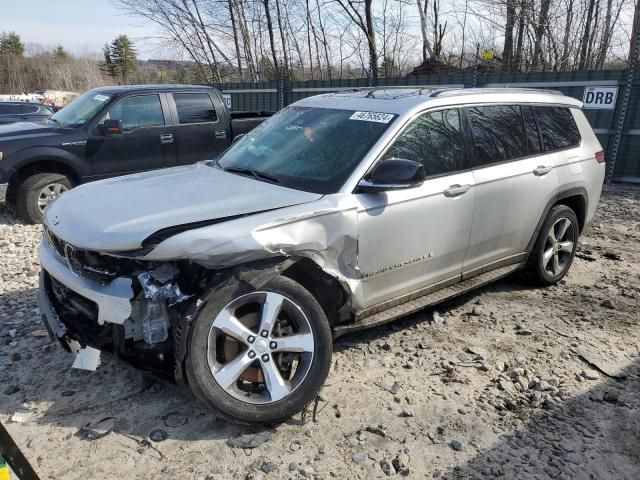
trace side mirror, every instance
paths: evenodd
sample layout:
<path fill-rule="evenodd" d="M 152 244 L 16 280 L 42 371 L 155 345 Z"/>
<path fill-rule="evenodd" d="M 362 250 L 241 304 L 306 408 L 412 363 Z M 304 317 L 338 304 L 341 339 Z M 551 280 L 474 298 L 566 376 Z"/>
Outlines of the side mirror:
<path fill-rule="evenodd" d="M 412 188 L 418 187 L 424 182 L 425 176 L 425 172 L 424 167 L 421 163 L 410 160 L 396 158 L 395 157 L 378 164 L 367 178 L 361 180 L 357 189 L 357 193 L 371 193 Z"/>
<path fill-rule="evenodd" d="M 105 135 L 113 135 L 122 134 L 123 130 L 122 121 L 114 119 L 106 119 L 99 127 L 102 134 Z"/>

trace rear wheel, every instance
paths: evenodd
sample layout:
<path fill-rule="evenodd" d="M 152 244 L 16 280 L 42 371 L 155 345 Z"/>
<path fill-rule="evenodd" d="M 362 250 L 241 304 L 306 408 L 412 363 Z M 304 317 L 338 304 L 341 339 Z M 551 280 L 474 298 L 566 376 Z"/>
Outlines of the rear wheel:
<path fill-rule="evenodd" d="M 72 184 L 68 177 L 64 175 L 55 173 L 37 173 L 25 179 L 17 188 L 16 208 L 20 217 L 24 220 L 30 223 L 42 223 L 44 209 L 54 200 L 64 193 L 72 188 Z"/>
<path fill-rule="evenodd" d="M 241 423 L 267 423 L 284 421 L 304 408 L 315 396 L 324 382 L 329 371 L 332 353 L 332 337 L 328 321 L 321 307 L 312 295 L 296 282 L 285 277 L 276 277 L 261 289 L 254 290 L 243 284 L 235 283 L 215 292 L 200 311 L 194 321 L 188 343 L 186 370 L 188 381 L 195 395 L 219 415 L 228 420 Z"/>
<path fill-rule="evenodd" d="M 576 251 L 579 229 L 579 224 L 574 211 L 566 205 L 556 205 L 551 209 L 534 245 L 528 264 L 528 270 L 536 283 L 543 285 L 553 285 L 560 281 L 567 273 L 572 263 Z"/>

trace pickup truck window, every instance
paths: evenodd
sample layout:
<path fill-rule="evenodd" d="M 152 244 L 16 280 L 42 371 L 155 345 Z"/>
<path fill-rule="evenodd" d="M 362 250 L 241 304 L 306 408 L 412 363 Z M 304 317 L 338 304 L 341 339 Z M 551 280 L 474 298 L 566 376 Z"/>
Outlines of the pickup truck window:
<path fill-rule="evenodd" d="M 142 127 L 159 126 L 164 125 L 165 122 L 160 99 L 158 95 L 141 95 L 129 97 L 118 103 L 108 111 L 101 123 L 107 119 L 118 120 L 122 121 L 123 130 L 127 131 Z"/>
<path fill-rule="evenodd" d="M 94 91 L 89 91 L 77 98 L 64 108 L 49 118 L 55 123 L 67 127 L 78 127 L 82 126 L 88 121 L 92 119 L 98 111 L 102 109 L 112 98 L 110 95 L 98 93 Z"/>
<path fill-rule="evenodd" d="M 180 124 L 186 124 L 212 122 L 217 122 L 217 115 L 210 97 L 207 93 L 174 93 L 173 96 L 175 102 Z"/>
<path fill-rule="evenodd" d="M 395 120 L 397 115 L 383 113 L 310 107 L 291 106 L 284 109 L 254 129 L 229 149 L 215 164 L 221 168 L 236 173 L 253 175 L 258 180 L 274 182 L 289 188 L 324 194 L 337 192 L 373 145 Z"/>

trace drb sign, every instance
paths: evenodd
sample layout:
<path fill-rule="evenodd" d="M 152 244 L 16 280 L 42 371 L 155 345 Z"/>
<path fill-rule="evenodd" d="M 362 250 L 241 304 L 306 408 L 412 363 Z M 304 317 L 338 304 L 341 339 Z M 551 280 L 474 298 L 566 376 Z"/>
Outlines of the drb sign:
<path fill-rule="evenodd" d="M 614 110 L 618 91 L 618 86 L 614 87 L 586 87 L 584 91 L 583 102 L 583 108 L 588 109 L 593 109 Z"/>

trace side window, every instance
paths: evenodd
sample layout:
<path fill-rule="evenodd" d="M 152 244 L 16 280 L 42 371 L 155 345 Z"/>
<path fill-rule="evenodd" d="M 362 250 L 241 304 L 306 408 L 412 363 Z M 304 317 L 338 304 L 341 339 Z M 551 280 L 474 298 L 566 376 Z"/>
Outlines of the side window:
<path fill-rule="evenodd" d="M 502 105 L 498 106 L 485 106 L 469 108 L 474 148 L 474 155 L 473 166 L 481 166 L 519 158 L 527 155 L 527 148 L 523 117 L 519 106 Z"/>
<path fill-rule="evenodd" d="M 110 109 L 103 119 L 122 120 L 123 130 L 127 131 L 142 127 L 159 126 L 164 125 L 165 122 L 160 99 L 158 95 L 143 95 L 129 97 L 120 102 Z"/>
<path fill-rule="evenodd" d="M 22 110 L 21 109 L 21 105 L 11 104 L 4 104 L 0 103 L 0 115 L 5 114 L 7 115 L 12 114 L 20 114 Z"/>
<path fill-rule="evenodd" d="M 217 121 L 217 115 L 209 94 L 203 93 L 174 93 L 173 96 L 175 102 L 180 124 L 185 124 L 211 122 Z"/>
<path fill-rule="evenodd" d="M 538 130 L 532 108 L 529 106 L 523 106 L 521 107 L 523 115 L 527 140 L 528 150 L 529 155 L 537 154 L 541 152 L 540 138 Z"/>
<path fill-rule="evenodd" d="M 33 105 L 26 104 L 22 105 L 22 113 L 28 114 L 31 113 L 35 113 L 39 111 L 39 106 L 37 105 Z"/>
<path fill-rule="evenodd" d="M 581 140 L 579 131 L 570 109 L 565 107 L 556 107 L 534 106 L 533 109 L 541 135 L 543 151 L 547 152 L 579 145 Z"/>
<path fill-rule="evenodd" d="M 422 163 L 428 176 L 461 170 L 463 161 L 463 143 L 461 129 L 460 112 L 456 109 L 451 109 L 426 113 L 415 119 L 397 139 L 383 157 L 383 161 L 392 158 L 401 158 Z"/>

